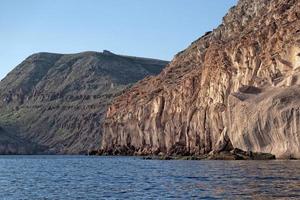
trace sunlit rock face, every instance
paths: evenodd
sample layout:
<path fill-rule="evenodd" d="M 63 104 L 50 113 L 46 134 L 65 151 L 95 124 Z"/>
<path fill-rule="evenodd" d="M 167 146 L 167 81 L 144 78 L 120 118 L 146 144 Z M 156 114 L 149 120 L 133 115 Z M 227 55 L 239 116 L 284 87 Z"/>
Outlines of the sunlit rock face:
<path fill-rule="evenodd" d="M 237 6 L 230 9 L 229 13 L 224 17 L 223 22 L 218 28 L 206 34 L 193 43 L 185 50 L 177 54 L 171 63 L 157 76 L 145 79 L 134 85 L 131 89 L 115 99 L 113 104 L 108 109 L 104 126 L 104 134 L 102 142 L 102 150 L 109 152 L 118 149 L 132 153 L 141 154 L 163 153 L 174 152 L 178 154 L 193 154 L 200 155 L 223 150 L 228 144 L 246 151 L 251 151 L 271 153 L 279 157 L 289 157 L 300 158 L 300 9 L 300 0 L 240 0 Z"/>

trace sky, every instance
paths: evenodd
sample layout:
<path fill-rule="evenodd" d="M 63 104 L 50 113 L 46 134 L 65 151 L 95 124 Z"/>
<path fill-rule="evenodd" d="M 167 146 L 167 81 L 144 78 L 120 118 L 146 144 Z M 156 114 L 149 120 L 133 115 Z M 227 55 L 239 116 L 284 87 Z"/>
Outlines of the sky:
<path fill-rule="evenodd" d="M 117 54 L 155 58 L 166 60 L 171 60 L 176 53 L 186 48 L 190 43 L 198 38 L 206 32 L 215 28 L 222 22 L 222 18 L 232 6 L 236 4 L 238 0 L 26 0 L 22 1 L 18 0 L 0 0 L 0 79 L 31 54 L 39 52 L 70 53 L 76 53 L 84 51 L 102 51 L 105 49 Z"/>

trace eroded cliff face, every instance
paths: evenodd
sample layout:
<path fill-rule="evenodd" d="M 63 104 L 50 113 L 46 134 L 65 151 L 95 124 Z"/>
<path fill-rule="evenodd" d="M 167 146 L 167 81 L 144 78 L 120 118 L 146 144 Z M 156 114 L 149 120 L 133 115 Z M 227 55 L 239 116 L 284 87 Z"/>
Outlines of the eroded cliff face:
<path fill-rule="evenodd" d="M 237 6 L 231 9 L 224 18 L 221 26 L 194 42 L 185 50 L 176 55 L 172 62 L 157 76 L 145 79 L 132 87 L 129 91 L 116 98 L 108 110 L 104 126 L 104 134 L 101 148 L 108 153 L 118 154 L 124 151 L 128 154 L 134 153 L 141 154 L 170 153 L 199 155 L 222 151 L 228 148 L 239 148 L 244 150 L 271 153 L 279 157 L 289 157 L 300 158 L 300 30 L 300 2 L 296 0 L 240 0 Z"/>
<path fill-rule="evenodd" d="M 0 154 L 25 154 L 41 153 L 70 154 L 87 153 L 87 151 L 98 148 L 100 144 L 102 133 L 102 124 L 108 105 L 114 97 L 129 87 L 134 83 L 149 75 L 158 74 L 168 62 L 159 60 L 133 57 L 117 55 L 105 50 L 103 53 L 93 52 L 86 52 L 75 54 L 66 54 L 38 53 L 29 57 L 19 65 L 0 82 L 0 125 L 3 131 L 0 130 Z"/>

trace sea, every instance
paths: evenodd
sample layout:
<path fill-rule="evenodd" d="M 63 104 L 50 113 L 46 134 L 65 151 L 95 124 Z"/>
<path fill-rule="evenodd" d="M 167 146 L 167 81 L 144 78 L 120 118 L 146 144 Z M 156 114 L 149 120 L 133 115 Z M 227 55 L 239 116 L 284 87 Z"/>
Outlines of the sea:
<path fill-rule="evenodd" d="M 86 156 L 74 156 L 41 155 L 37 156 L 0 156 L 0 199 L 9 200 L 60 199 L 64 200 L 85 199 L 300 199 L 300 161 L 290 160 L 258 161 L 221 161 L 203 160 L 199 161 L 185 160 L 145 160 L 140 157 L 108 157 Z"/>

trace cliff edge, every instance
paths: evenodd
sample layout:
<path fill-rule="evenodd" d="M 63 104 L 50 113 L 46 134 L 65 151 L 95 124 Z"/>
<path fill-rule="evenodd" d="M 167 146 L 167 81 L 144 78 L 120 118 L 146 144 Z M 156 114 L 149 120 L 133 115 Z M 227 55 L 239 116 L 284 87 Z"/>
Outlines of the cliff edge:
<path fill-rule="evenodd" d="M 101 150 L 112 154 L 136 154 L 141 155 L 165 153 L 198 155 L 211 154 L 236 148 L 246 151 L 261 152 L 274 154 L 278 158 L 300 158 L 300 30 L 300 2 L 296 0 L 240 0 L 237 5 L 230 10 L 219 27 L 195 41 L 185 50 L 177 54 L 171 63 L 157 76 L 144 79 L 120 96 L 116 97 L 106 114 Z"/>

